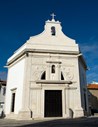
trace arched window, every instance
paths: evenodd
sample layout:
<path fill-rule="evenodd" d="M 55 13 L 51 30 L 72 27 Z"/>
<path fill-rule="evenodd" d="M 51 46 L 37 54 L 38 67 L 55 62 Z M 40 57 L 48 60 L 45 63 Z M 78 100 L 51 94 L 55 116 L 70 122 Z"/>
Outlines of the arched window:
<path fill-rule="evenodd" d="M 46 78 L 46 72 L 44 71 L 41 76 L 41 80 L 45 80 Z"/>
<path fill-rule="evenodd" d="M 52 65 L 51 69 L 51 73 L 55 73 L 55 65 Z"/>
<path fill-rule="evenodd" d="M 61 74 L 61 80 L 64 80 L 64 77 L 62 71 Z"/>
<path fill-rule="evenodd" d="M 51 35 L 55 36 L 56 34 L 55 27 L 53 25 L 51 28 Z"/>

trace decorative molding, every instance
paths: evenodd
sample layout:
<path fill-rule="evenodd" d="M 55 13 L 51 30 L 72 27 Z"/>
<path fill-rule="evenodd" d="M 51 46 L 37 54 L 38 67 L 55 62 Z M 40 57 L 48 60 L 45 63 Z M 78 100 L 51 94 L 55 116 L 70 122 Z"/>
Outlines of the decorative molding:
<path fill-rule="evenodd" d="M 12 92 L 14 92 L 18 89 L 17 88 L 14 88 L 10 89 Z"/>
<path fill-rule="evenodd" d="M 7 66 L 8 66 L 21 57 L 25 54 L 30 53 L 48 53 L 59 54 L 63 54 L 66 55 L 64 54 L 71 55 L 78 55 L 79 53 L 79 51 L 68 51 L 54 50 L 49 50 L 43 49 L 45 50 L 41 49 L 31 49 L 27 48 L 25 49 L 24 49 L 14 57 L 7 62 Z"/>
<path fill-rule="evenodd" d="M 73 68 L 69 67 L 62 67 L 61 70 L 63 72 L 64 78 L 65 79 L 69 81 L 72 81 L 74 77 L 73 70 Z"/>
<path fill-rule="evenodd" d="M 59 61 L 55 61 L 51 60 L 52 61 L 46 61 L 46 63 L 50 63 L 61 64 L 63 62 Z"/>
<path fill-rule="evenodd" d="M 56 80 L 37 80 L 36 83 L 51 84 L 72 84 L 72 82 L 70 81 L 66 81 L 58 80 L 60 81 Z"/>
<path fill-rule="evenodd" d="M 34 67 L 34 64 L 32 68 L 31 78 L 33 81 L 38 80 L 42 79 L 41 78 L 42 73 L 45 71 L 46 71 L 47 66 L 43 65 L 36 65 L 36 63 Z"/>

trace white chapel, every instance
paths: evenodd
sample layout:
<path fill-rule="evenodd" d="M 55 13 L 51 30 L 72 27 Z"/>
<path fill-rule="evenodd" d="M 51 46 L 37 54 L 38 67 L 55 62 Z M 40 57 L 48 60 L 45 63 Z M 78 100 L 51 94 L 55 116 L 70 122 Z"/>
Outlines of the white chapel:
<path fill-rule="evenodd" d="M 29 37 L 31 38 L 15 52 L 7 61 L 8 73 L 7 83 L 6 98 L 5 110 L 6 118 L 23 119 L 40 119 L 56 117 L 67 118 L 74 117 L 72 118 L 78 117 L 82 117 L 88 113 L 88 105 L 86 81 L 86 74 L 87 66 L 83 57 L 82 53 L 80 52 L 79 45 L 72 39 L 66 36 L 62 31 L 61 23 L 55 20 L 52 14 L 52 20 L 47 20 L 44 27 L 44 31 L 40 34 L 35 36 Z"/>

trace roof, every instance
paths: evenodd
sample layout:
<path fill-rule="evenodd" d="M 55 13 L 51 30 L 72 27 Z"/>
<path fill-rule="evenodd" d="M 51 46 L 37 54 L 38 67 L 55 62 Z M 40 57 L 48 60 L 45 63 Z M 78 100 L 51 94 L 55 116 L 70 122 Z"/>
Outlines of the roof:
<path fill-rule="evenodd" d="M 68 37 L 63 33 L 62 29 L 61 22 L 57 21 L 55 21 L 54 16 L 56 15 L 52 14 L 52 20 L 47 20 L 44 27 L 44 31 L 41 33 L 37 35 L 30 37 L 29 40 L 25 41 L 27 42 L 23 44 L 19 49 L 15 51 L 13 55 L 7 60 L 7 67 L 8 67 L 15 61 L 24 55 L 32 52 L 35 53 L 47 53 L 60 54 L 73 55 L 78 58 L 78 56 L 81 60 L 86 70 L 87 68 L 87 66 L 83 57 L 81 54 L 79 47 L 79 46 L 74 39 L 72 39 Z M 54 28 L 54 31 L 51 29 Z M 54 33 L 56 34 L 53 34 Z"/>
<path fill-rule="evenodd" d="M 50 52 L 51 50 L 51 53 L 61 53 L 76 54 L 76 55 L 80 53 L 79 46 L 74 39 L 72 39 L 68 37 L 63 33 L 61 23 L 58 21 L 56 21 L 52 19 L 50 22 L 50 20 L 46 21 L 44 28 L 44 31 L 41 33 L 37 35 L 33 36 L 30 37 L 29 40 L 27 40 L 25 44 L 24 44 L 9 58 L 7 62 L 7 66 L 12 60 L 13 62 L 13 59 L 18 57 L 21 53 L 23 54 L 25 50 L 29 51 L 38 52 Z M 51 28 L 54 27 L 55 29 L 55 35 L 52 35 L 52 32 Z"/>
<path fill-rule="evenodd" d="M 90 89 L 98 89 L 98 84 L 88 84 L 87 88 Z"/>

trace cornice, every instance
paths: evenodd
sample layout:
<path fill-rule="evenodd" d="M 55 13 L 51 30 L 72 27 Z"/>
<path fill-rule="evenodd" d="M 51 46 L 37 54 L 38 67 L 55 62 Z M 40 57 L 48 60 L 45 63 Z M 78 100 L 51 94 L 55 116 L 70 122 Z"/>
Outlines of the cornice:
<path fill-rule="evenodd" d="M 26 55 L 28 58 L 30 52 L 31 53 L 48 53 L 57 54 L 70 55 L 77 55 L 80 53 L 76 51 L 77 52 L 67 51 L 53 50 L 48 50 L 36 49 L 38 50 L 34 49 L 25 49 L 23 50 L 18 54 L 10 60 L 7 62 L 7 66 L 8 66 L 18 59 L 24 55 Z"/>

